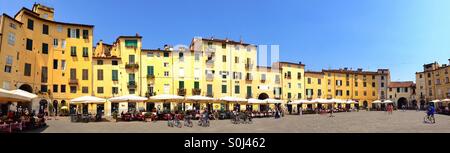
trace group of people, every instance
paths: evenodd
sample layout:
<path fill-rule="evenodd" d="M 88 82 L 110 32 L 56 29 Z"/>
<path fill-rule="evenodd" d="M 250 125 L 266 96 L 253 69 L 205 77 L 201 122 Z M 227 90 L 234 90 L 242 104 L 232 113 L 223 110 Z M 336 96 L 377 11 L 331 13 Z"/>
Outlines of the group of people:
<path fill-rule="evenodd" d="M 9 110 L 5 113 L 4 111 L 0 112 L 0 124 L 4 125 L 9 124 L 19 124 L 21 128 L 22 127 L 28 129 L 33 129 L 39 127 L 45 126 L 46 125 L 45 120 L 45 114 L 42 110 L 41 112 L 36 114 L 36 110 L 31 110 L 28 108 L 24 108 L 20 106 L 15 110 Z"/>

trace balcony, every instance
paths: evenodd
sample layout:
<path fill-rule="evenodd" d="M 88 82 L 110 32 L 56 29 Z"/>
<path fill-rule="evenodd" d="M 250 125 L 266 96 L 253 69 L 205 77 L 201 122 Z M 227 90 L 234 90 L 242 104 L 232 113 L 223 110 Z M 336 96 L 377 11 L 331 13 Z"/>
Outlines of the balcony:
<path fill-rule="evenodd" d="M 261 83 L 265 83 L 266 81 L 266 79 L 261 79 L 261 81 L 260 79 Z"/>
<path fill-rule="evenodd" d="M 193 89 L 192 90 L 192 95 L 201 95 L 201 89 L 195 88 Z"/>
<path fill-rule="evenodd" d="M 79 81 L 78 83 L 78 79 L 69 79 L 69 85 L 78 85 Z"/>
<path fill-rule="evenodd" d="M 135 81 L 129 81 L 127 87 L 131 89 L 135 89 L 137 86 Z"/>
<path fill-rule="evenodd" d="M 246 64 L 245 65 L 246 70 L 247 69 L 251 69 L 253 66 L 253 64 L 248 63 Z"/>
<path fill-rule="evenodd" d="M 176 91 L 178 91 L 178 95 L 181 96 L 185 96 L 186 94 L 186 89 L 184 88 L 180 88 Z"/>
<path fill-rule="evenodd" d="M 151 97 L 156 95 L 156 93 L 154 92 L 146 92 L 145 95 L 147 97 Z"/>
<path fill-rule="evenodd" d="M 139 65 L 135 63 L 129 64 L 131 63 L 127 63 L 125 66 L 126 69 L 138 69 L 139 67 Z"/>
<path fill-rule="evenodd" d="M 155 77 L 155 75 L 153 74 L 147 74 L 147 79 L 154 79 Z"/>
<path fill-rule="evenodd" d="M 214 74 L 207 74 L 206 76 L 206 80 L 209 81 L 213 81 L 214 76 L 212 75 Z"/>

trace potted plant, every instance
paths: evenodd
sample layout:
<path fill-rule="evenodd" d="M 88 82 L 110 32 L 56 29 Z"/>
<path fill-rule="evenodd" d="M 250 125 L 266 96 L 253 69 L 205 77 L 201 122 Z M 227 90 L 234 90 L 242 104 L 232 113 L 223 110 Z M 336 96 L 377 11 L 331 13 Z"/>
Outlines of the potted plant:
<path fill-rule="evenodd" d="M 151 121 L 151 117 L 152 113 L 151 112 L 147 112 L 144 114 L 145 120 L 146 122 L 150 122 Z"/>

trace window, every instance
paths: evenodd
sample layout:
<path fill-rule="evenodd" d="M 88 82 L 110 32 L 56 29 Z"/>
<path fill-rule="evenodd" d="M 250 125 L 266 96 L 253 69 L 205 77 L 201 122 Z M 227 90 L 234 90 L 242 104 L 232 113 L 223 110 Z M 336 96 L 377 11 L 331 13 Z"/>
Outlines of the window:
<path fill-rule="evenodd" d="M 321 82 L 321 79 L 318 79 L 318 83 L 320 86 Z"/>
<path fill-rule="evenodd" d="M 180 61 L 184 61 L 184 53 L 183 52 L 179 52 L 179 59 Z"/>
<path fill-rule="evenodd" d="M 375 96 L 376 94 L 374 90 L 372 93 L 372 96 Z"/>
<path fill-rule="evenodd" d="M 77 56 L 76 46 L 71 46 L 71 56 Z"/>
<path fill-rule="evenodd" d="M 301 88 L 301 83 L 297 83 L 297 88 Z"/>
<path fill-rule="evenodd" d="M 54 39 L 53 44 L 55 49 L 56 48 L 58 47 L 58 39 Z"/>
<path fill-rule="evenodd" d="M 61 85 L 61 93 L 65 93 L 66 91 L 66 85 Z"/>
<path fill-rule="evenodd" d="M 292 97 L 290 92 L 288 93 L 287 94 L 287 98 L 290 99 Z"/>
<path fill-rule="evenodd" d="M 77 86 L 70 86 L 70 93 L 76 93 L 77 91 Z"/>
<path fill-rule="evenodd" d="M 87 30 L 83 30 L 83 39 L 88 39 L 89 37 L 89 31 Z"/>
<path fill-rule="evenodd" d="M 26 43 L 26 48 L 27 50 L 32 51 L 33 45 L 33 40 L 27 38 Z"/>
<path fill-rule="evenodd" d="M 346 96 L 350 96 L 350 91 L 348 90 L 346 90 Z"/>
<path fill-rule="evenodd" d="M 299 71 L 297 74 L 297 79 L 301 79 L 302 77 L 302 75 Z"/>
<path fill-rule="evenodd" d="M 235 85 L 235 94 L 240 94 L 240 86 L 239 85 Z"/>
<path fill-rule="evenodd" d="M 88 69 L 83 69 L 82 72 L 82 80 L 88 80 Z"/>
<path fill-rule="evenodd" d="M 112 87 L 112 94 L 118 94 L 118 87 Z"/>
<path fill-rule="evenodd" d="M 112 81 L 118 81 L 118 70 L 112 70 Z"/>
<path fill-rule="evenodd" d="M 225 62 L 226 62 L 226 55 L 223 55 L 222 57 L 222 61 Z"/>
<path fill-rule="evenodd" d="M 163 62 L 164 67 L 168 67 L 169 63 L 165 62 L 164 64 Z"/>
<path fill-rule="evenodd" d="M 169 77 L 169 71 L 165 71 L 164 74 L 165 77 Z"/>
<path fill-rule="evenodd" d="M 45 24 L 43 24 L 43 29 L 42 34 L 48 35 L 49 33 L 49 26 Z"/>
<path fill-rule="evenodd" d="M 195 61 L 199 61 L 200 59 L 200 54 L 199 53 L 195 53 Z"/>
<path fill-rule="evenodd" d="M 103 80 L 103 69 L 98 69 L 97 72 L 97 80 Z"/>
<path fill-rule="evenodd" d="M 44 92 L 48 92 L 48 86 L 46 85 L 41 85 L 41 90 L 39 91 Z"/>
<path fill-rule="evenodd" d="M 57 91 L 58 93 L 58 85 L 53 85 L 53 90 L 52 91 L 56 93 Z"/>
<path fill-rule="evenodd" d="M 89 88 L 85 86 L 83 86 L 82 89 L 82 93 L 85 94 L 89 92 Z"/>
<path fill-rule="evenodd" d="M 363 94 L 365 96 L 367 96 L 367 91 L 364 91 Z"/>
<path fill-rule="evenodd" d="M 66 61 L 65 60 L 61 60 L 61 68 L 64 72 L 66 68 Z"/>
<path fill-rule="evenodd" d="M 226 49 L 226 43 L 222 43 L 222 49 Z"/>
<path fill-rule="evenodd" d="M 31 76 L 31 64 L 27 63 L 25 63 L 25 64 L 24 68 L 25 66 L 24 71 L 24 76 Z"/>
<path fill-rule="evenodd" d="M 367 87 L 367 83 L 365 82 L 363 82 L 363 87 Z"/>
<path fill-rule="evenodd" d="M 236 56 L 235 59 L 235 63 L 239 63 L 239 57 Z"/>
<path fill-rule="evenodd" d="M 164 55 L 162 56 L 166 57 L 169 57 L 169 52 L 165 52 L 163 53 Z"/>
<path fill-rule="evenodd" d="M 34 30 L 34 21 L 30 19 L 28 19 L 27 26 L 28 29 L 33 30 Z"/>
<path fill-rule="evenodd" d="M 98 60 L 97 63 L 97 65 L 103 65 L 103 60 Z"/>
<path fill-rule="evenodd" d="M 252 87 L 251 86 L 247 86 L 247 97 L 250 97 L 248 98 L 252 97 Z"/>
<path fill-rule="evenodd" d="M 307 78 L 307 83 L 310 84 L 311 84 L 311 78 Z"/>
<path fill-rule="evenodd" d="M 207 94 L 208 96 L 212 96 L 213 95 L 213 91 L 212 84 L 208 84 L 207 87 Z"/>
<path fill-rule="evenodd" d="M 342 96 L 342 90 L 336 90 L 335 95 L 338 96 Z"/>
<path fill-rule="evenodd" d="M 355 87 L 358 87 L 358 82 L 355 81 Z"/>
<path fill-rule="evenodd" d="M 116 60 L 112 60 L 112 65 L 118 65 L 118 61 Z"/>
<path fill-rule="evenodd" d="M 10 32 L 8 35 L 8 44 L 14 46 L 15 44 L 16 39 L 15 34 Z"/>
<path fill-rule="evenodd" d="M 331 80 L 329 78 L 327 81 L 329 86 L 330 84 L 331 86 Z"/>
<path fill-rule="evenodd" d="M 73 68 L 71 69 L 70 70 L 70 79 L 72 80 L 76 80 L 77 78 L 76 71 L 77 70 Z"/>
<path fill-rule="evenodd" d="M 222 93 L 227 93 L 227 85 L 222 85 L 221 90 Z"/>
<path fill-rule="evenodd" d="M 265 81 L 266 79 L 266 74 L 261 74 L 261 80 Z"/>
<path fill-rule="evenodd" d="M 200 89 L 199 84 L 198 80 L 197 82 L 196 80 L 194 83 L 194 89 Z"/>
<path fill-rule="evenodd" d="M 349 84 L 349 81 L 346 81 L 346 86 L 349 86 L 350 82 Z"/>
<path fill-rule="evenodd" d="M 4 72 L 9 73 L 11 73 L 12 68 L 11 65 L 5 65 L 5 67 Z"/>
<path fill-rule="evenodd" d="M 384 87 L 384 83 L 382 81 L 381 86 L 382 87 Z"/>
<path fill-rule="evenodd" d="M 55 59 L 53 61 L 53 69 L 56 69 L 54 70 L 58 69 L 58 61 L 59 60 Z"/>
<path fill-rule="evenodd" d="M 322 92 L 321 89 L 318 89 L 318 93 L 317 93 L 319 97 L 322 96 Z"/>
<path fill-rule="evenodd" d="M 358 96 L 358 91 L 355 91 L 355 96 Z"/>
<path fill-rule="evenodd" d="M 42 53 L 44 54 L 48 54 L 48 44 L 47 43 L 43 43 L 42 46 Z"/>
<path fill-rule="evenodd" d="M 179 89 L 184 89 L 185 88 L 184 85 L 184 81 L 179 81 Z"/>
<path fill-rule="evenodd" d="M 297 95 L 297 99 L 301 99 L 302 97 L 302 93 L 298 93 Z"/>
<path fill-rule="evenodd" d="M 152 66 L 147 66 L 147 75 L 150 76 L 154 76 L 154 67 Z"/>
<path fill-rule="evenodd" d="M 372 87 L 375 87 L 376 85 L 374 81 L 372 84 Z"/>
<path fill-rule="evenodd" d="M 389 91 L 392 92 L 392 88 L 389 88 Z"/>
<path fill-rule="evenodd" d="M 13 29 L 16 29 L 16 24 L 12 23 L 10 23 L 10 27 Z"/>
<path fill-rule="evenodd" d="M 134 64 L 135 62 L 135 55 L 129 55 L 129 62 L 130 64 Z"/>
<path fill-rule="evenodd" d="M 287 85 L 290 90 L 291 87 L 291 83 L 288 83 Z"/>
<path fill-rule="evenodd" d="M 78 29 L 72 29 L 68 28 L 68 38 L 80 38 L 80 30 Z"/>
<path fill-rule="evenodd" d="M 64 49 L 66 48 L 66 41 L 67 40 L 63 39 L 61 41 L 61 48 Z M 64 50 L 63 53 L 64 55 Z"/>
<path fill-rule="evenodd" d="M 8 54 L 6 61 L 7 66 L 8 65 L 12 65 L 13 63 L 13 57 L 9 55 Z"/>
<path fill-rule="evenodd" d="M 381 76 L 381 80 L 384 80 L 384 76 Z M 421 75 L 420 74 L 420 76 L 421 76 Z"/>
<path fill-rule="evenodd" d="M 308 96 L 312 96 L 313 94 L 313 89 L 306 89 L 306 95 Z"/>
<path fill-rule="evenodd" d="M 104 87 L 97 87 L 97 93 L 102 94 L 104 93 Z"/>
<path fill-rule="evenodd" d="M 89 54 L 88 47 L 83 47 L 83 57 L 89 57 Z"/>
<path fill-rule="evenodd" d="M 128 47 L 137 48 L 138 45 L 138 41 L 136 40 L 125 40 L 125 47 Z"/>
<path fill-rule="evenodd" d="M 63 29 L 62 25 L 57 25 L 57 30 L 58 32 L 62 32 L 63 30 Z"/>

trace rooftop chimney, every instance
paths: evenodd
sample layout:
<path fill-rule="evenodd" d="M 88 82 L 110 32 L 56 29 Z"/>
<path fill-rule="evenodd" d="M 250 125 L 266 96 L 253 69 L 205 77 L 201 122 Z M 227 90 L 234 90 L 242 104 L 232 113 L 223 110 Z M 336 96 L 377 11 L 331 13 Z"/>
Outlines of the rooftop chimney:
<path fill-rule="evenodd" d="M 301 65 L 302 63 L 300 60 L 299 64 Z"/>

